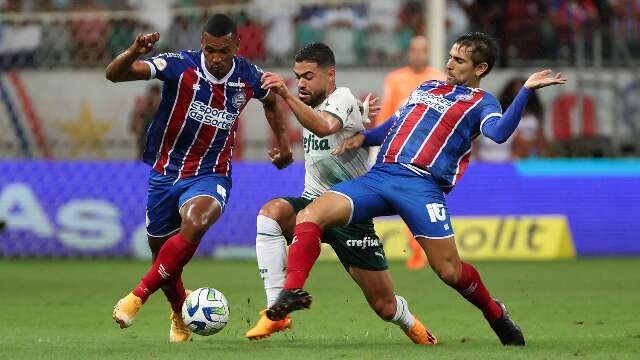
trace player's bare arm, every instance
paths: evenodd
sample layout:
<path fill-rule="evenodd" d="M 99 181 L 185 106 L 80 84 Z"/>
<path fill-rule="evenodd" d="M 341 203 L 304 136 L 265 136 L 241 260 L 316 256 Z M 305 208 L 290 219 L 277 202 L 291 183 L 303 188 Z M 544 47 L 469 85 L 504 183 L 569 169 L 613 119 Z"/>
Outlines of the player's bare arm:
<path fill-rule="evenodd" d="M 290 93 L 288 88 L 281 75 L 276 73 L 266 72 L 262 77 L 262 87 L 271 90 L 285 100 L 302 126 L 316 135 L 320 137 L 325 137 L 335 133 L 341 129 L 341 122 L 331 114 L 327 112 L 318 112 L 303 102 L 293 94 Z"/>
<path fill-rule="evenodd" d="M 142 34 L 138 35 L 129 48 L 115 58 L 106 68 L 106 78 L 113 82 L 118 82 L 140 80 L 149 80 L 151 73 L 150 67 L 141 60 L 137 60 L 139 56 L 146 54 L 152 51 L 156 42 L 161 38 L 158 32 L 147 34 Z"/>
<path fill-rule="evenodd" d="M 286 121 L 283 110 L 281 109 L 273 92 L 271 92 L 262 100 L 265 116 L 276 138 L 278 146 L 279 147 L 271 149 L 268 153 L 273 165 L 280 169 L 284 168 L 293 162 L 293 157 L 288 137 L 286 131 Z"/>

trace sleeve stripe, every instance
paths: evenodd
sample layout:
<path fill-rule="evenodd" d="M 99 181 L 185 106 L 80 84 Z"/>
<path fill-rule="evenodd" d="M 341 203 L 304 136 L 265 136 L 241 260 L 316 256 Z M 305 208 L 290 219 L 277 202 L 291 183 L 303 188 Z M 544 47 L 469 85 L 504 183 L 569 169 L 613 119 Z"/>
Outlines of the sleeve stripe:
<path fill-rule="evenodd" d="M 144 61 L 144 63 L 145 63 L 149 66 L 150 70 L 150 75 L 149 80 L 151 80 L 155 78 L 156 76 L 156 69 L 154 65 L 150 62 L 148 61 Z"/>
<path fill-rule="evenodd" d="M 480 126 L 480 132 L 484 135 L 483 131 L 482 130 L 483 127 L 485 122 L 489 119 L 493 117 L 497 117 L 500 118 L 502 117 L 502 113 L 500 113 L 494 112 L 496 113 L 491 113 L 485 116 L 482 120 Z"/>

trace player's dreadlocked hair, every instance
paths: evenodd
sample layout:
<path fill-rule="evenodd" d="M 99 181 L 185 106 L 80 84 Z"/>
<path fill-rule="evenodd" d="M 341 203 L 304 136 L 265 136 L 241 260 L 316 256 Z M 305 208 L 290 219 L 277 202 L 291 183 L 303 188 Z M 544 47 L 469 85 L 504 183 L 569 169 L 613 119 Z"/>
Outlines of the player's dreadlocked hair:
<path fill-rule="evenodd" d="M 497 46 L 495 40 L 486 34 L 479 32 L 472 32 L 461 36 L 453 43 L 458 45 L 459 47 L 466 48 L 471 51 L 470 57 L 474 66 L 484 62 L 488 65 L 486 71 L 480 76 L 481 78 L 487 75 L 493 67 L 497 58 Z"/>
<path fill-rule="evenodd" d="M 314 42 L 306 45 L 298 51 L 295 57 L 295 62 L 311 62 L 315 63 L 320 67 L 335 67 L 335 59 L 333 51 L 329 48 L 326 44 L 318 42 Z"/>
<path fill-rule="evenodd" d="M 230 34 L 237 35 L 237 28 L 235 22 L 231 18 L 226 15 L 222 14 L 215 14 L 209 18 L 202 31 L 216 37 L 221 37 Z"/>

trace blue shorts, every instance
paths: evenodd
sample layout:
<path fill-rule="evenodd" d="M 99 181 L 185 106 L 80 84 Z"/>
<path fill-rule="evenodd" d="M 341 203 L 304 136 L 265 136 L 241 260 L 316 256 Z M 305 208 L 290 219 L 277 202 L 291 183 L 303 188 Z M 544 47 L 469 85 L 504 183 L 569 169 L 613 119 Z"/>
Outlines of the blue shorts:
<path fill-rule="evenodd" d="M 215 174 L 209 174 L 199 175 L 184 179 L 179 179 L 161 174 L 152 169 L 149 176 L 148 197 L 146 213 L 146 221 L 147 235 L 155 237 L 162 237 L 170 235 L 178 231 L 181 225 L 180 209 L 189 200 L 199 196 L 211 197 L 217 201 L 223 211 L 230 194 L 231 178 Z"/>
<path fill-rule="evenodd" d="M 359 223 L 378 216 L 399 215 L 404 221 L 415 236 L 437 239 L 447 238 L 453 235 L 453 231 L 443 191 L 429 174 L 419 175 L 400 164 L 376 164 L 371 170 L 359 178 L 337 184 L 330 190 L 349 198 L 352 204 L 352 216 L 348 223 Z"/>

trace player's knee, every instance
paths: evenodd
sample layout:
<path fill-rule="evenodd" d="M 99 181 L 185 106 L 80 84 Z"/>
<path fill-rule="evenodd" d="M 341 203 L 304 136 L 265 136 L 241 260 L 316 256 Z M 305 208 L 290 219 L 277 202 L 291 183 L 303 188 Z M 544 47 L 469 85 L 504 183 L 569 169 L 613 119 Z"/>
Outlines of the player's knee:
<path fill-rule="evenodd" d="M 282 206 L 278 203 L 276 198 L 276 200 L 272 200 L 262 206 L 258 214 L 274 220 L 277 221 L 283 216 Z"/>
<path fill-rule="evenodd" d="M 438 276 L 442 281 L 449 285 L 454 285 L 458 282 L 459 276 L 459 271 L 457 271 L 453 263 L 449 262 L 436 262 L 434 263 L 430 263 L 433 270 Z"/>
<path fill-rule="evenodd" d="M 314 213 L 307 208 L 305 208 L 298 212 L 296 216 L 296 223 L 298 224 L 304 222 L 311 222 L 318 223 L 317 219 Z"/>
<path fill-rule="evenodd" d="M 193 217 L 188 217 L 182 220 L 181 231 L 189 241 L 199 242 L 202 238 L 210 226 L 209 221 L 203 218 Z"/>

